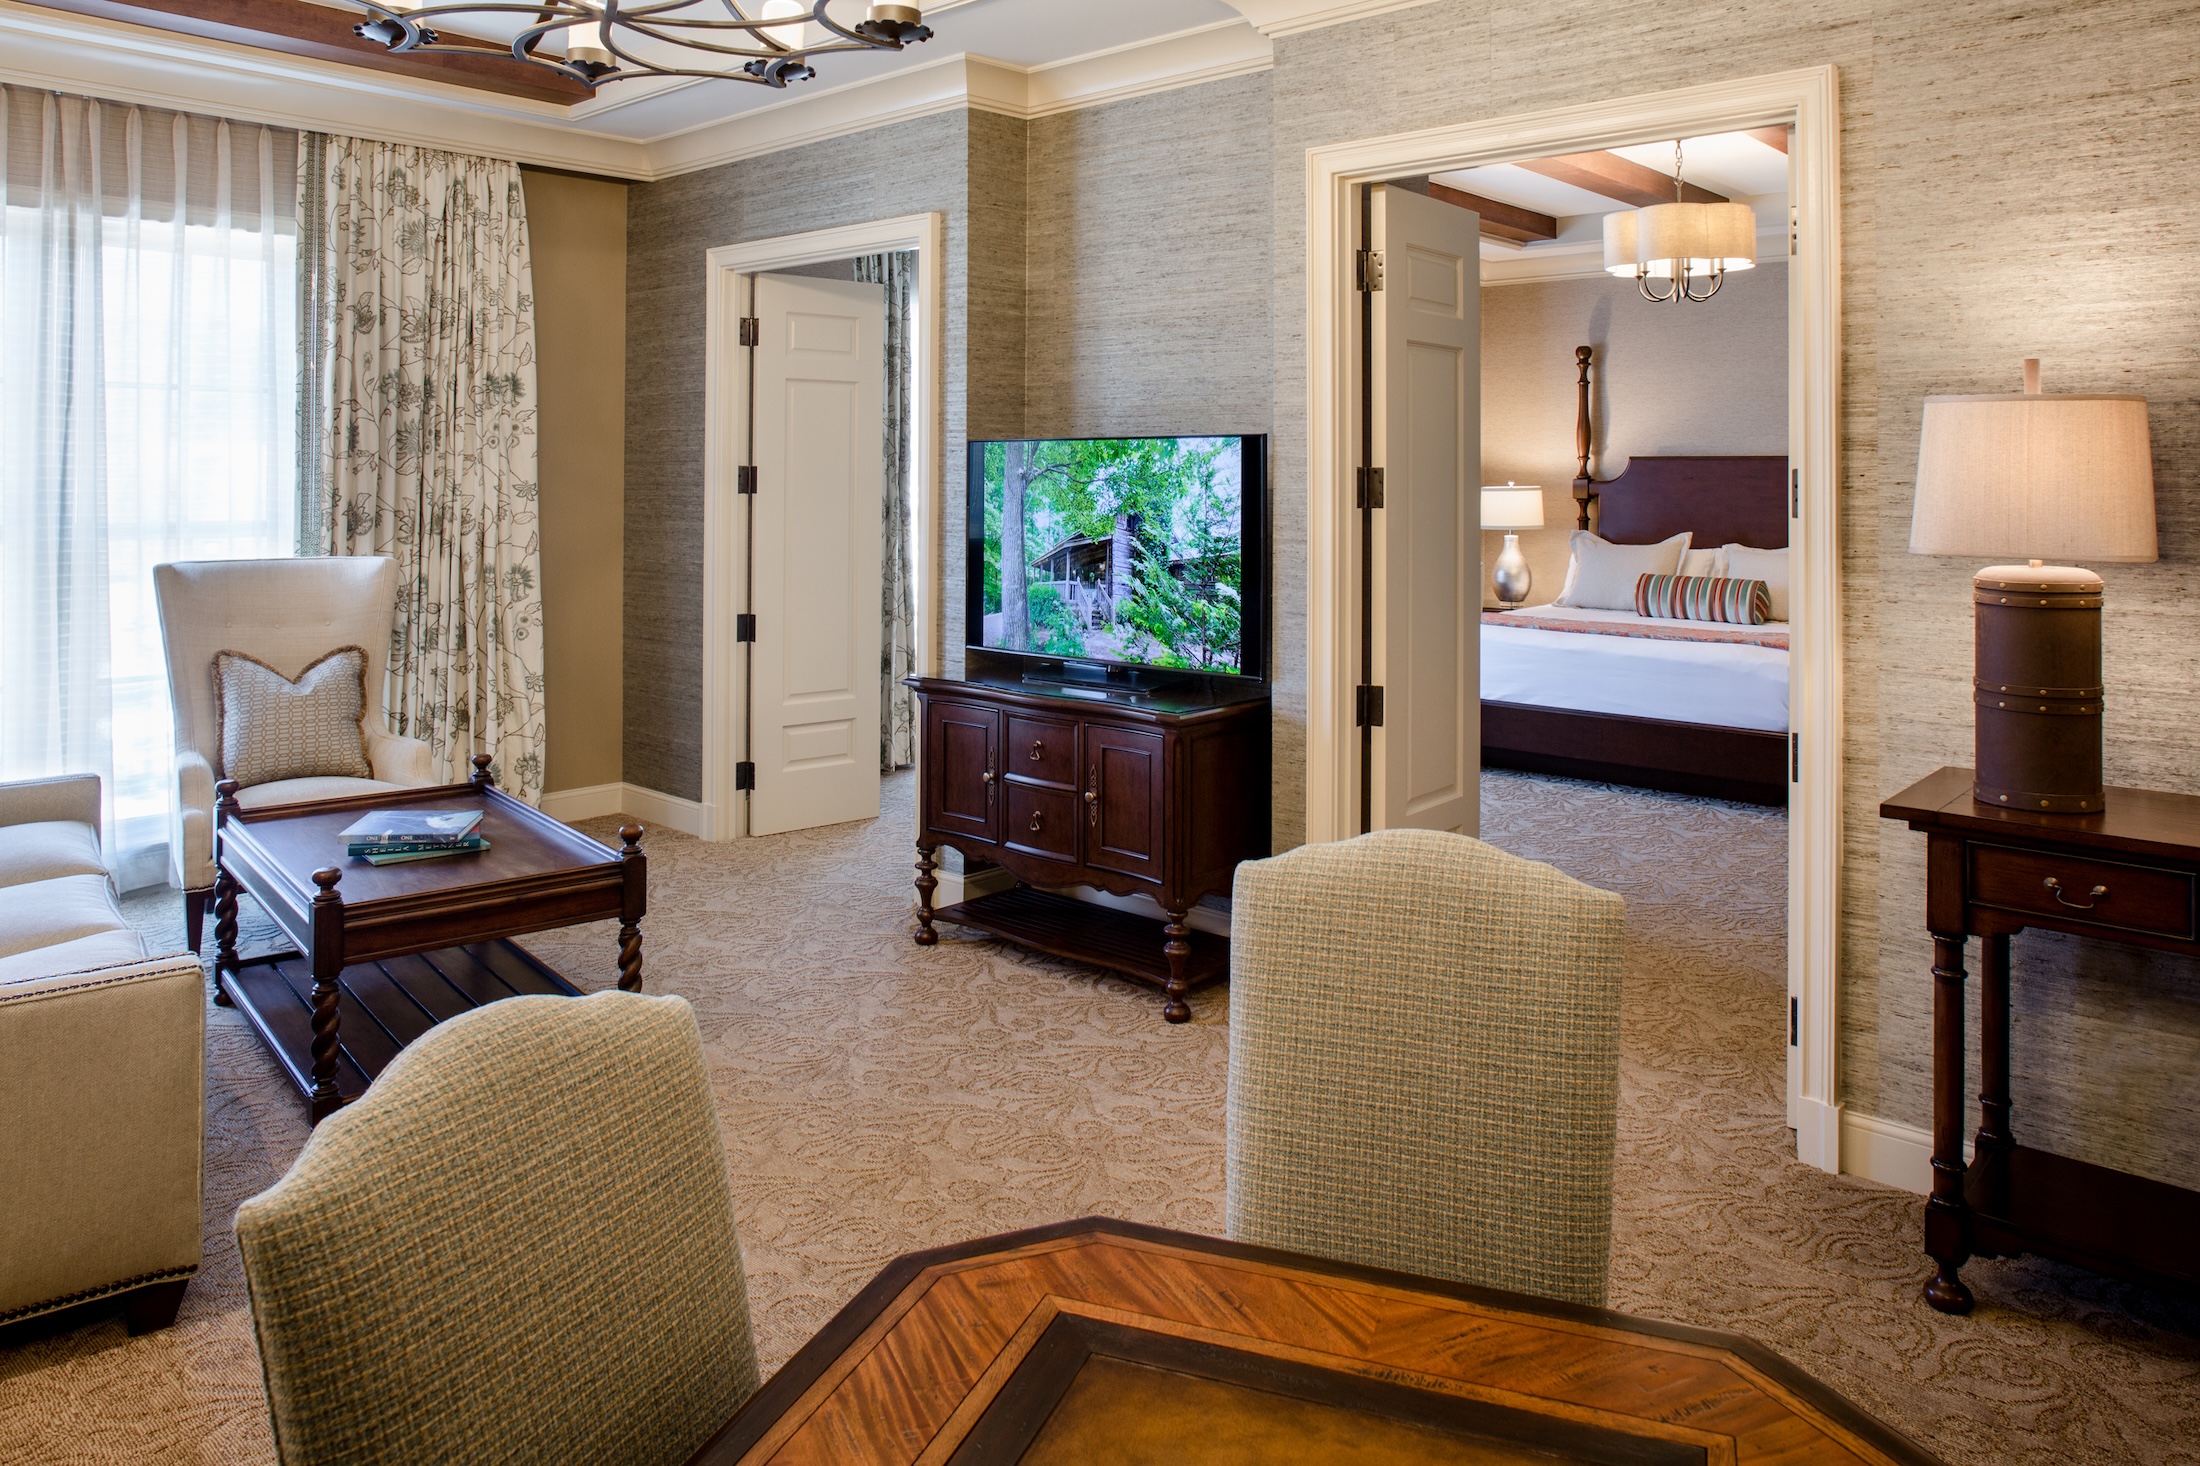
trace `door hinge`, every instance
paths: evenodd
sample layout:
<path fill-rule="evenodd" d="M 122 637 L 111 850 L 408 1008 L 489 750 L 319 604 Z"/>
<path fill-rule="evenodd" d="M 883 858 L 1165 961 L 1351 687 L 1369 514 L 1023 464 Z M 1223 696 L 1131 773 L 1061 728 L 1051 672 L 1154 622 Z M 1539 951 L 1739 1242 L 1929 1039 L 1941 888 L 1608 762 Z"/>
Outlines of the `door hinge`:
<path fill-rule="evenodd" d="M 1799 211 L 1796 205 L 1790 205 L 1790 252 L 1791 257 L 1799 254 Z"/>
<path fill-rule="evenodd" d="M 756 641 L 756 615 L 749 613 L 739 613 L 736 617 L 736 643 L 752 643 Z"/>
<path fill-rule="evenodd" d="M 753 465 L 742 465 L 737 467 L 736 474 L 737 494 L 755 494 L 758 490 L 758 468 Z"/>
<path fill-rule="evenodd" d="M 1791 518 L 1800 518 L 1800 469 L 1791 469 Z"/>
<path fill-rule="evenodd" d="M 755 763 L 748 761 L 739 761 L 735 767 L 735 791 L 753 791 L 755 787 Z"/>
<path fill-rule="evenodd" d="M 1799 1047 L 1799 1002 L 1797 998 L 1790 996 L 1790 1047 Z"/>
<path fill-rule="evenodd" d="M 1362 292 L 1381 292 L 1384 288 L 1384 252 L 1371 250 L 1360 250 L 1356 256 L 1356 288 Z"/>
<path fill-rule="evenodd" d="M 1377 685 L 1361 685 L 1356 688 L 1355 726 L 1384 727 L 1384 687 Z"/>
<path fill-rule="evenodd" d="M 756 317 L 742 317 L 739 322 L 739 345 L 753 347 L 759 345 L 761 337 L 760 319 Z"/>
<path fill-rule="evenodd" d="M 1791 732 L 1790 738 L 1791 744 L 1791 783 L 1800 783 L 1800 732 Z"/>
<path fill-rule="evenodd" d="M 1381 509 L 1385 507 L 1385 470 L 1380 467 L 1359 469 L 1357 484 L 1357 507 L 1365 509 Z"/>

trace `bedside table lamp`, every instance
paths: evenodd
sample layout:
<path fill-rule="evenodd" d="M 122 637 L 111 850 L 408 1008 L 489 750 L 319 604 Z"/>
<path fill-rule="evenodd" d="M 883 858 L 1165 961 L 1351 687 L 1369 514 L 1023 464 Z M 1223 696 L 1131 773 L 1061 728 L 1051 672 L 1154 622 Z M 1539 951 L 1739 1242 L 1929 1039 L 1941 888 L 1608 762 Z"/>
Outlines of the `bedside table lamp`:
<path fill-rule="evenodd" d="M 1930 555 L 2027 558 L 2029 564 L 1989 566 L 1974 574 L 1975 799 L 1983 803 L 2055 813 L 2089 813 L 2103 809 L 2101 624 L 2104 583 L 2089 570 L 2042 563 L 2047 558 L 2111 562 L 2150 562 L 2158 558 L 2146 399 L 2140 396 L 2042 395 L 2036 359 L 2026 360 L 2023 394 L 1929 397 L 1925 400 L 1910 551 Z"/>
<path fill-rule="evenodd" d="M 1543 495 L 1539 486 L 1519 486 L 1510 482 L 1503 487 L 1485 486 L 1481 492 L 1481 528 L 1506 531 L 1503 549 L 1494 566 L 1493 582 L 1499 600 L 1510 609 L 1526 600 L 1532 587 L 1532 575 L 1517 542 L 1517 530 L 1544 526 Z"/>

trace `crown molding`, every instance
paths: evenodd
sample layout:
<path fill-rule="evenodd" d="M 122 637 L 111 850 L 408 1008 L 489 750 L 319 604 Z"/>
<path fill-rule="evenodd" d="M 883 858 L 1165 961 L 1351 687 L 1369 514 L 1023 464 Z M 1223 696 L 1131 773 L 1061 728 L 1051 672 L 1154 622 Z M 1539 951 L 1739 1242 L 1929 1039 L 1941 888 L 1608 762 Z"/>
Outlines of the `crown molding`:
<path fill-rule="evenodd" d="M 963 108 L 1029 120 L 1269 69 L 1274 59 L 1269 39 L 1244 21 L 1227 21 L 1032 68 L 965 53 L 773 103 L 688 129 L 639 140 L 588 128 L 591 112 L 480 91 L 0 0 L 0 82 L 78 92 L 125 103 L 193 111 L 275 126 L 322 130 L 412 145 L 462 149 L 536 165 L 651 181 Z"/>
<path fill-rule="evenodd" d="M 737 116 L 650 140 L 652 177 L 668 177 L 963 108 L 1028 120 L 1266 70 L 1274 64 L 1269 40 L 1243 21 L 1228 21 L 1034 68 L 966 53 L 743 112 Z"/>
<path fill-rule="evenodd" d="M 1262 34 L 1269 37 L 1293 35 L 1431 3 L 1433 0 L 1227 0 Z"/>

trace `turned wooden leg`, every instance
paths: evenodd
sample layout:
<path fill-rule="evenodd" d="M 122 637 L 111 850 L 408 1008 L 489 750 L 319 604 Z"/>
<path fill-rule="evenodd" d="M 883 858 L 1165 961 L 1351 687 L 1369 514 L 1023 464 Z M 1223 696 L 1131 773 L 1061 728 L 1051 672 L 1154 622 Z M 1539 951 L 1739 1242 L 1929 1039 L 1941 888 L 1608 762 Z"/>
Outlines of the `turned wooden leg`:
<path fill-rule="evenodd" d="M 123 1312 L 127 1331 L 132 1337 L 168 1327 L 174 1322 L 187 1288 L 189 1279 L 177 1279 L 142 1287 L 122 1296 Z"/>
<path fill-rule="evenodd" d="M 185 891 L 186 939 L 187 950 L 197 956 L 201 950 L 204 920 L 212 892 L 209 888 Z"/>
<path fill-rule="evenodd" d="M 235 971 L 238 965 L 237 938 L 239 928 L 238 915 L 239 884 L 225 871 L 218 871 L 214 890 L 215 932 L 217 949 L 214 973 L 216 1003 L 223 1006 L 233 1006 L 232 1001 L 221 987 L 222 973 Z"/>
<path fill-rule="evenodd" d="M 639 847 L 644 831 L 640 825 L 628 825 L 619 831 L 622 842 L 620 861 L 624 880 L 624 902 L 619 932 L 618 989 L 628 992 L 640 992 L 642 984 L 642 939 L 638 924 L 646 910 L 646 859 Z"/>
<path fill-rule="evenodd" d="M 933 847 L 918 845 L 915 862 L 917 874 L 914 882 L 918 896 L 917 923 L 914 939 L 918 945 L 929 946 L 937 944 L 939 937 L 933 925 L 933 894 L 938 884 L 936 876 L 937 860 Z"/>
<path fill-rule="evenodd" d="M 1187 986 L 1183 969 L 1191 951 L 1188 940 L 1189 929 L 1185 922 L 1187 910 L 1165 910 L 1166 917 L 1164 953 L 1168 959 L 1170 974 L 1166 987 L 1167 1000 L 1163 1010 L 1164 1019 L 1173 1025 L 1190 1021 L 1191 1012 L 1185 998 Z"/>
<path fill-rule="evenodd" d="M 315 1123 L 343 1105 L 335 1080 L 337 1054 L 340 1046 L 339 983 L 343 966 L 342 901 L 335 889 L 343 872 L 333 867 L 314 871 L 312 878 L 319 890 L 312 903 L 313 933 L 311 964 L 313 979 L 310 1118 Z"/>
<path fill-rule="evenodd" d="M 1970 1312 L 1974 1297 L 1957 1273 L 1971 1255 L 1971 1213 L 1964 1195 L 1963 1125 L 1965 1117 L 1965 936 L 1934 934 L 1934 1147 L 1931 1164 L 1933 1179 L 1925 1217 L 1925 1249 L 1938 1265 L 1935 1275 L 1924 1287 L 1925 1300 L 1936 1310 L 1954 1315 Z"/>

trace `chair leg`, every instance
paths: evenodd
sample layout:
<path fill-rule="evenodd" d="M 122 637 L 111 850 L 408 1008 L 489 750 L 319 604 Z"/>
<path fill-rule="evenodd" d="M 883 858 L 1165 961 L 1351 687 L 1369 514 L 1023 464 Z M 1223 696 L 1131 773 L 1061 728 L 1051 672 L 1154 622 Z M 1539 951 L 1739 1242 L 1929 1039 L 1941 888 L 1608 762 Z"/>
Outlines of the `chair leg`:
<path fill-rule="evenodd" d="M 170 1326 L 175 1320 L 189 1282 L 187 1278 L 152 1284 L 123 1295 L 124 1317 L 128 1334 L 137 1336 Z"/>
<path fill-rule="evenodd" d="M 195 955 L 200 954 L 204 920 L 212 892 L 208 889 L 184 891 L 187 947 Z"/>

